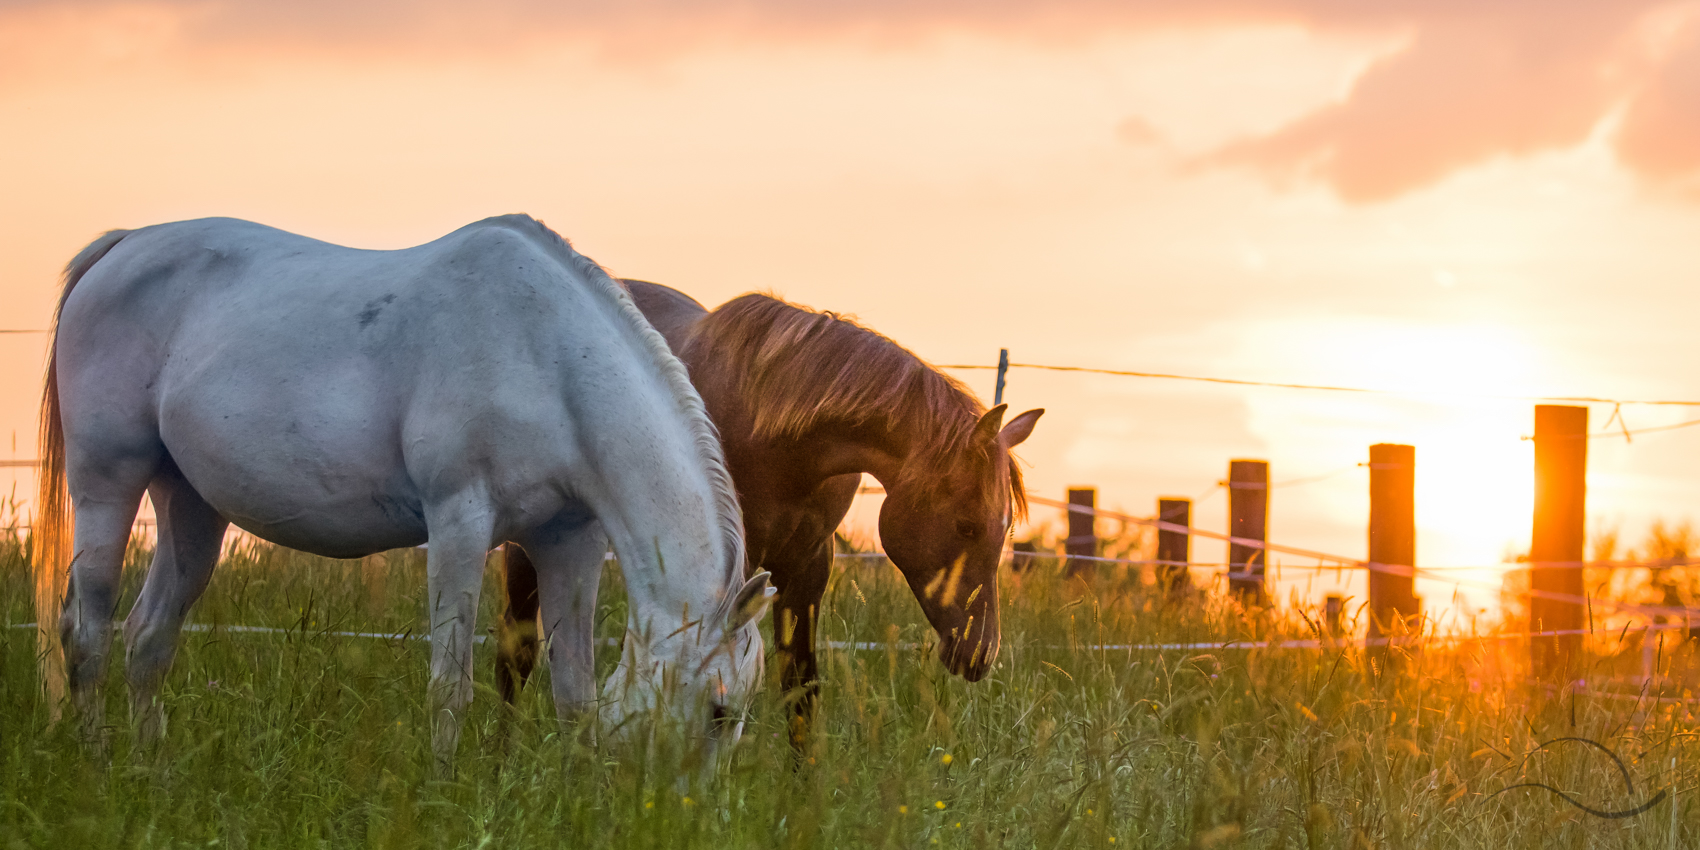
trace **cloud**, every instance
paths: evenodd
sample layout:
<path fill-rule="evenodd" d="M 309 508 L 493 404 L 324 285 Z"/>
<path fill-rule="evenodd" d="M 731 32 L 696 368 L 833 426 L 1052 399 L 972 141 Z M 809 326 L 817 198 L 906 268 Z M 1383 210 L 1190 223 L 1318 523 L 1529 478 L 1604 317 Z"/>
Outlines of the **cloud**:
<path fill-rule="evenodd" d="M 1485 161 L 1577 146 L 1617 114 L 1624 118 L 1613 141 L 1624 164 L 1653 183 L 1692 180 L 1700 169 L 1700 24 L 1700 2 L 1661 0 L 1232 0 L 1056 0 L 1045 4 L 1009 0 L 864 0 L 852 4 L 787 0 L 603 0 L 568 3 L 540 0 L 425 0 L 421 2 L 336 0 L 0 0 L 0 57 L 0 79 L 66 73 L 66 66 L 110 64 L 150 57 L 274 49 L 348 57 L 454 60 L 571 41 L 611 60 L 643 65 L 709 45 L 855 39 L 878 44 L 916 42 L 943 32 L 965 32 L 1056 47 L 1123 31 L 1296 24 L 1319 32 L 1394 31 L 1406 34 L 1406 48 L 1369 66 L 1341 100 L 1256 138 L 1241 139 L 1199 160 L 1207 165 L 1248 168 L 1275 179 L 1319 182 L 1350 202 L 1372 202 L 1403 195 Z M 43 27 L 68 32 L 84 55 L 70 57 L 30 33 Z M 1117 130 L 1124 142 L 1149 145 L 1157 137 L 1131 121 Z"/>
<path fill-rule="evenodd" d="M 807 38 L 857 36 L 904 38 L 945 29 L 1089 35 L 1105 22 L 1113 26 L 1197 17 L 1194 13 L 1177 14 L 1164 3 L 1116 3 L 1103 0 L 1071 0 L 1047 5 L 1007 0 L 908 2 L 875 0 L 853 3 L 823 3 L 792 0 L 501 0 L 289 0 L 0 0 L 0 25 L 51 16 L 89 20 L 144 11 L 176 21 L 186 44 L 294 44 L 322 49 L 424 47 L 457 51 L 543 38 L 572 37 L 615 45 L 621 50 L 664 52 L 729 37 Z"/>
<path fill-rule="evenodd" d="M 1552 4 L 1504 5 L 1484 4 L 1471 12 L 1418 20 L 1408 47 L 1374 65 L 1358 79 L 1346 98 L 1263 136 L 1234 143 L 1206 158 L 1213 163 L 1247 165 L 1278 177 L 1310 178 L 1326 184 L 1348 200 L 1362 202 L 1386 199 L 1429 185 L 1460 169 L 1496 158 L 1580 145 L 1616 109 L 1632 98 L 1646 66 L 1633 38 L 1650 8 L 1630 3 Z M 1700 98 L 1670 103 L 1670 112 L 1693 119 Z M 1651 160 L 1624 149 L 1629 165 L 1644 169 Z M 1662 127 L 1678 119 L 1654 118 Z"/>
<path fill-rule="evenodd" d="M 1655 182 L 1683 183 L 1691 187 L 1700 180 L 1700 21 L 1687 26 L 1667 58 L 1636 95 L 1626 113 L 1617 138 L 1618 149 L 1624 161 Z"/>
<path fill-rule="evenodd" d="M 1165 140 L 1162 133 L 1149 121 L 1138 115 L 1132 115 L 1123 119 L 1116 127 L 1116 137 L 1126 144 L 1136 147 L 1161 146 Z"/>

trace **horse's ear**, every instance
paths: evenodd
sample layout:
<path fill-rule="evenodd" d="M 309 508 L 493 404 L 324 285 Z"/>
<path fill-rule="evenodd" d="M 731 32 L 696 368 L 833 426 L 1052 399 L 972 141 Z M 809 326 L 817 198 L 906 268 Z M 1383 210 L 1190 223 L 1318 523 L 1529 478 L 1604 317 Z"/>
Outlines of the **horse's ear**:
<path fill-rule="evenodd" d="M 999 442 L 1006 448 L 1011 448 L 1025 441 L 1031 434 L 1038 420 L 1046 410 L 1041 408 L 1027 411 L 1017 416 L 1004 426 L 998 435 Z"/>
<path fill-rule="evenodd" d="M 760 571 L 743 585 L 735 596 L 729 610 L 726 628 L 728 634 L 733 633 L 761 617 L 778 591 L 770 585 L 770 574 L 766 571 Z"/>
<path fill-rule="evenodd" d="M 978 421 L 974 429 L 973 438 L 974 443 L 989 443 L 998 435 L 1003 416 L 1007 409 L 1007 404 L 999 404 L 986 412 Z"/>

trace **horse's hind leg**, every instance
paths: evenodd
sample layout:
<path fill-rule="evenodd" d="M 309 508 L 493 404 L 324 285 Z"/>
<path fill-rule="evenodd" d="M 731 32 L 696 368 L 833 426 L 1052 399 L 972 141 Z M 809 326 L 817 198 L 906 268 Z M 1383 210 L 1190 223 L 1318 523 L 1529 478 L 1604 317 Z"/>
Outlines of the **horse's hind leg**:
<path fill-rule="evenodd" d="M 84 740 L 93 743 L 103 740 L 105 727 L 104 704 L 100 686 L 104 680 L 110 649 L 124 554 L 139 505 L 157 461 L 153 458 L 125 458 L 102 462 L 71 455 L 70 486 L 74 508 L 73 554 L 59 626 L 70 696 Z"/>
<path fill-rule="evenodd" d="M 227 524 L 184 479 L 169 460 L 149 488 L 158 519 L 158 544 L 143 589 L 124 626 L 131 711 L 140 741 L 156 740 L 165 730 L 165 717 L 157 695 L 176 653 L 178 637 L 188 610 L 203 592 L 217 562 Z"/>

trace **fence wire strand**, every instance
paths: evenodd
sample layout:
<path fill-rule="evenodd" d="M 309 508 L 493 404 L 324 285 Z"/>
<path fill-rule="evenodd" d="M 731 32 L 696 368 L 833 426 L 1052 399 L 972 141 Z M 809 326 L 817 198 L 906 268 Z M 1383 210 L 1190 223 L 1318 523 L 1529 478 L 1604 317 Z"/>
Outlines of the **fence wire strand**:
<path fill-rule="evenodd" d="M 1444 390 L 1401 390 L 1224 378 L 1204 376 L 1026 363 L 1009 363 L 1007 368 L 1015 368 L 1200 382 L 1229 385 L 1413 397 L 1437 396 L 1509 401 L 1557 402 L 1599 404 L 1700 407 L 1699 400 L 1620 399 L 1586 396 L 1517 395 Z M 941 369 L 974 370 L 996 370 L 999 366 L 980 364 L 948 364 L 935 367 Z"/>

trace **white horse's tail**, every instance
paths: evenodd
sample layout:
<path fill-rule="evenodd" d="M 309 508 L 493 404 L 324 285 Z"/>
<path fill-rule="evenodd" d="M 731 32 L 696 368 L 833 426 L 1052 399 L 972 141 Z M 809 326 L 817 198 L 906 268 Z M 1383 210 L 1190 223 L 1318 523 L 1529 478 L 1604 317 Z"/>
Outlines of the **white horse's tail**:
<path fill-rule="evenodd" d="M 65 449 L 56 373 L 58 320 L 68 296 L 84 274 L 131 232 L 123 229 L 107 232 L 83 249 L 66 267 L 62 291 L 48 335 L 49 347 L 40 416 L 40 450 L 39 490 L 31 536 L 40 677 L 51 719 L 58 720 L 66 690 L 65 666 L 58 625 L 63 606 L 72 552 L 73 518 L 66 477 Z"/>

